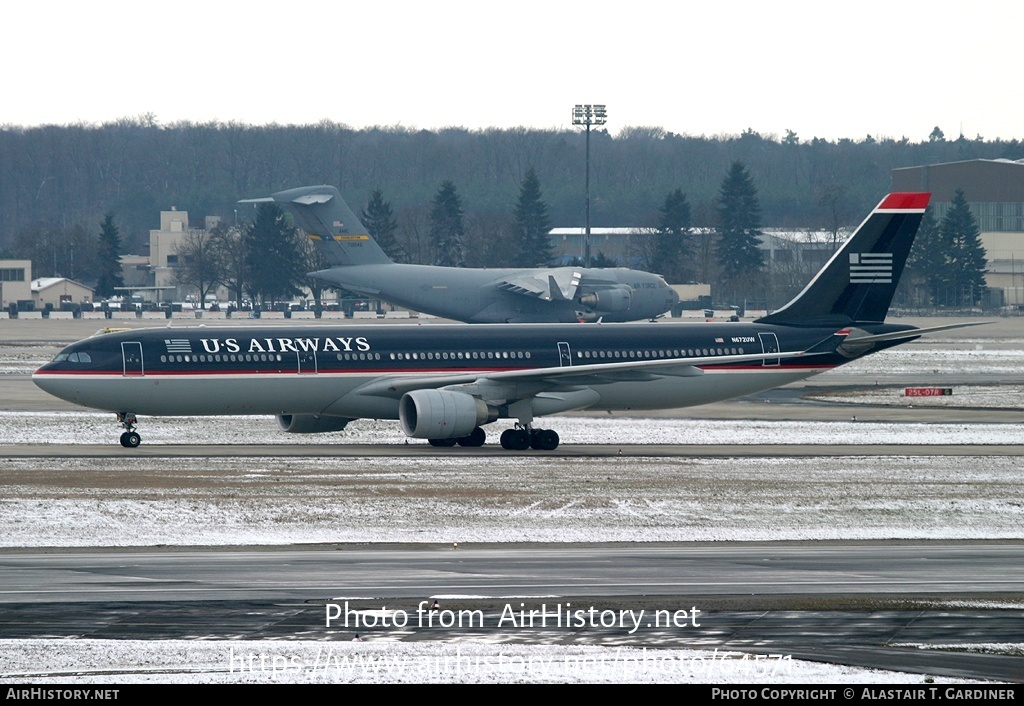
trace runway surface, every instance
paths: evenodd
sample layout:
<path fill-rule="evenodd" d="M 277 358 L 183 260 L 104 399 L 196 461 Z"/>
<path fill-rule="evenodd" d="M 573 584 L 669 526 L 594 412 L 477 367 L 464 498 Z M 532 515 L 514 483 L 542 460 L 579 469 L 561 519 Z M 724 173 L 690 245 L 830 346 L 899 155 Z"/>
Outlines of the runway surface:
<path fill-rule="evenodd" d="M 772 543 L 470 546 L 345 546 L 263 549 L 0 552 L 0 638 L 66 637 L 104 639 L 293 639 L 350 640 L 357 631 L 370 641 L 468 640 L 555 644 L 720 649 L 951 676 L 1018 681 L 1024 679 L 1024 660 L 1018 657 L 950 651 L 984 644 L 1016 642 L 1024 629 L 1024 612 L 1012 606 L 1024 597 L 1024 547 L 1019 543 L 993 542 Z"/>

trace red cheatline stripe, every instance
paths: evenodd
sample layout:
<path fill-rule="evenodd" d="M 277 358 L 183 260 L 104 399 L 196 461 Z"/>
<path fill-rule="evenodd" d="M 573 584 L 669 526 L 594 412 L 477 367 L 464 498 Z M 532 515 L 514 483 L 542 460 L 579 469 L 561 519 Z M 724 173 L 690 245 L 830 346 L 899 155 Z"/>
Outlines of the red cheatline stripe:
<path fill-rule="evenodd" d="M 878 207 L 878 210 L 924 210 L 928 205 L 931 193 L 898 192 L 889 194 Z"/>

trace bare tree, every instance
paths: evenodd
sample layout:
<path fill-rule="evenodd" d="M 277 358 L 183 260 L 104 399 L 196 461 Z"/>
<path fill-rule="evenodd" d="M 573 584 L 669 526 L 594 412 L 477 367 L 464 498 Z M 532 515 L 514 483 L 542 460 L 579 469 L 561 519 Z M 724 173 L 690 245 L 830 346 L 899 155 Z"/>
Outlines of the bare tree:
<path fill-rule="evenodd" d="M 200 308 L 205 309 L 206 296 L 212 292 L 222 280 L 223 272 L 215 237 L 212 231 L 191 229 L 176 249 L 178 260 L 178 267 L 175 275 L 177 283 L 194 288 L 198 291 Z"/>
<path fill-rule="evenodd" d="M 246 241 L 241 231 L 236 227 L 230 227 L 222 222 L 210 231 L 217 259 L 220 264 L 220 281 L 234 295 L 233 300 L 239 308 L 242 303 L 243 295 L 247 291 L 248 281 Z"/>
<path fill-rule="evenodd" d="M 300 284 L 309 290 L 314 300 L 314 308 L 318 316 L 322 310 L 323 293 L 328 289 L 333 289 L 322 280 L 308 275 L 310 273 L 327 269 L 331 266 L 320 249 L 303 231 L 296 230 L 296 245 L 302 261 L 303 268 L 307 274 L 301 278 Z"/>

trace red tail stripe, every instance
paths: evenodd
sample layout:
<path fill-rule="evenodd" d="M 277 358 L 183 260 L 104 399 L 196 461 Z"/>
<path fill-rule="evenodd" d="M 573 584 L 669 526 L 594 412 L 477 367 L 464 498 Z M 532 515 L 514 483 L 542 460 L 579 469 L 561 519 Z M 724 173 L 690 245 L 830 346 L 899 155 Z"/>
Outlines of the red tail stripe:
<path fill-rule="evenodd" d="M 931 194 L 927 193 L 904 192 L 890 193 L 883 201 L 878 208 L 878 210 L 924 210 L 928 205 Z"/>

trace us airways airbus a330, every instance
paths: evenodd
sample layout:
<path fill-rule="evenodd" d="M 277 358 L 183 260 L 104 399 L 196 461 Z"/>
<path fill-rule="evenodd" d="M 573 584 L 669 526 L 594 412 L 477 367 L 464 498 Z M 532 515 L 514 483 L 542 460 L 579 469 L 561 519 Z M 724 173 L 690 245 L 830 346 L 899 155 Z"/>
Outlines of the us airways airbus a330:
<path fill-rule="evenodd" d="M 49 393 L 79 405 L 114 412 L 124 429 L 120 442 L 127 447 L 138 447 L 137 415 L 276 415 L 282 430 L 295 433 L 338 432 L 356 418 L 399 419 L 406 436 L 429 440 L 434 446 L 480 446 L 486 442 L 485 426 L 502 418 L 516 421 L 499 436 L 505 449 L 555 449 L 559 442 L 558 432 L 535 425 L 536 418 L 572 410 L 645 410 L 697 405 L 753 393 L 812 376 L 861 357 L 950 326 L 925 328 L 883 323 L 930 195 L 898 192 L 887 196 L 799 295 L 781 309 L 751 323 L 530 324 L 468 325 L 160 328 L 102 334 L 68 346 L 33 375 L 34 382 Z"/>

